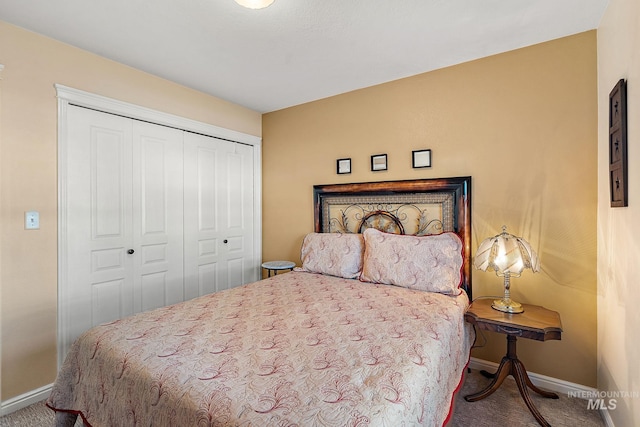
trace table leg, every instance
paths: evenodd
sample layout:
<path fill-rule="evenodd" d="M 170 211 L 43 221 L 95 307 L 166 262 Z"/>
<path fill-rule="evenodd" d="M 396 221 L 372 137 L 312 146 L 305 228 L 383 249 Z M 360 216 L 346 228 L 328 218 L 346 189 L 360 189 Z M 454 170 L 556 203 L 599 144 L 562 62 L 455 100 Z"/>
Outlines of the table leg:
<path fill-rule="evenodd" d="M 530 411 L 540 425 L 546 427 L 550 425 L 539 412 L 532 401 L 528 391 L 528 388 L 544 397 L 549 398 L 558 399 L 558 395 L 555 393 L 544 391 L 533 385 L 522 362 L 517 358 L 516 349 L 516 336 L 511 335 L 507 335 L 507 354 L 502 360 L 496 373 L 492 374 L 481 370 L 481 374 L 487 377 L 493 378 L 492 382 L 483 390 L 464 397 L 466 401 L 471 402 L 477 401 L 487 397 L 497 390 L 508 375 L 512 375 L 515 380 L 522 397 Z"/>
<path fill-rule="evenodd" d="M 538 411 L 530 397 L 527 386 L 531 383 L 523 364 L 518 360 L 514 363 L 515 373 L 514 377 L 521 395 L 531 413 L 541 426 L 546 427 L 551 427 L 551 426 Z M 556 399 L 558 396 L 553 393 Z M 534 391 L 541 390 L 536 388 Z"/>
<path fill-rule="evenodd" d="M 546 398 L 559 399 L 559 397 L 556 393 L 543 390 L 537 387 L 533 384 L 528 376 L 526 369 L 523 364 L 518 358 L 517 363 L 518 364 L 517 369 L 521 371 L 523 375 L 526 385 L 532 390 L 538 394 Z"/>
<path fill-rule="evenodd" d="M 498 369 L 495 374 L 490 374 L 493 378 L 492 382 L 483 390 L 481 391 L 464 397 L 467 402 L 474 402 L 486 398 L 498 389 L 506 377 L 512 373 L 512 365 L 513 361 L 507 357 L 503 357 Z M 482 374 L 486 376 L 486 374 Z"/>

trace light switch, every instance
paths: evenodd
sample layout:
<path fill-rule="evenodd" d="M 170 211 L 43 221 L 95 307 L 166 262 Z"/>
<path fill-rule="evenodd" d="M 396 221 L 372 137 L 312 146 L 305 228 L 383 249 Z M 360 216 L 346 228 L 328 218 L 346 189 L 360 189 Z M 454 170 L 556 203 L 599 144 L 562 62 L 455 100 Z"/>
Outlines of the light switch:
<path fill-rule="evenodd" d="M 37 211 L 28 211 L 30 212 L 25 212 L 25 229 L 29 230 L 34 229 L 39 229 L 39 212 Z"/>

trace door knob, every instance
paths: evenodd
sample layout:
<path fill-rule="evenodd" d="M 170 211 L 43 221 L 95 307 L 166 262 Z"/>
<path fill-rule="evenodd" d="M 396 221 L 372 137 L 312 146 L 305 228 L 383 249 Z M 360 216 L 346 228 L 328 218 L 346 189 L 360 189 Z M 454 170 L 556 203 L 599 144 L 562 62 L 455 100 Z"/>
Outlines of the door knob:
<path fill-rule="evenodd" d="M 130 249 L 126 252 L 129 254 L 133 254 L 135 252 L 134 249 Z"/>
<path fill-rule="evenodd" d="M 229 242 L 227 241 L 229 240 L 225 239 L 224 238 L 223 243 L 227 244 Z"/>

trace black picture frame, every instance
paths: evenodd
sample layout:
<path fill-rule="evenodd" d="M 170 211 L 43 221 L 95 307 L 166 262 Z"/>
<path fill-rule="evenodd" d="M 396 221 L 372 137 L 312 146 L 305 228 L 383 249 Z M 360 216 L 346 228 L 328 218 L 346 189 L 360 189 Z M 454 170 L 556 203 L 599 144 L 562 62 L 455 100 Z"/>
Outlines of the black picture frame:
<path fill-rule="evenodd" d="M 351 158 L 340 158 L 342 159 L 337 159 L 336 164 L 336 173 L 339 174 L 350 174 L 351 172 Z"/>
<path fill-rule="evenodd" d="M 431 149 L 424 149 L 420 150 L 412 150 L 412 168 L 426 168 L 431 167 L 432 163 L 432 156 Z"/>
<path fill-rule="evenodd" d="M 379 154 L 375 155 L 371 155 L 371 171 L 377 172 L 378 171 L 386 171 L 388 166 L 387 163 L 387 154 Z"/>

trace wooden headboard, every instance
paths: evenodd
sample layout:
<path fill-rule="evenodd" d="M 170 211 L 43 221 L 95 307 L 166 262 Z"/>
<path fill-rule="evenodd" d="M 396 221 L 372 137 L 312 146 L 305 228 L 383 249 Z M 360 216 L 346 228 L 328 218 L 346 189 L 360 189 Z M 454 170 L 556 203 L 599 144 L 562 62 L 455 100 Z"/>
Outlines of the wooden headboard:
<path fill-rule="evenodd" d="M 316 232 L 361 233 L 365 228 L 374 227 L 390 233 L 419 235 L 434 234 L 450 231 L 457 233 L 463 241 L 463 287 L 471 300 L 472 292 L 470 267 L 471 263 L 471 177 L 447 178 L 363 183 L 314 185 L 314 216 Z"/>

